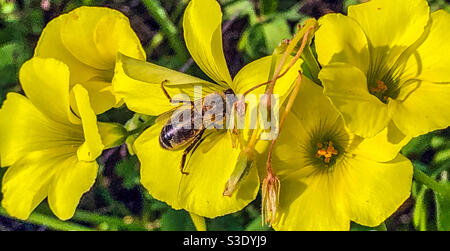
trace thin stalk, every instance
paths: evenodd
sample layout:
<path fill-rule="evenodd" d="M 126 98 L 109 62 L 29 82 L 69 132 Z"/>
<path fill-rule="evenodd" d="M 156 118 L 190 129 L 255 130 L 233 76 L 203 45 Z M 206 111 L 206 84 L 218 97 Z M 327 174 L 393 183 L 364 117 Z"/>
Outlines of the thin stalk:
<path fill-rule="evenodd" d="M 449 191 L 440 183 L 434 179 L 430 177 L 420 170 L 418 167 L 414 166 L 414 179 L 419 182 L 436 192 L 440 194 L 450 194 L 450 191 Z"/>
<path fill-rule="evenodd" d="M 146 129 L 154 123 L 156 121 L 153 119 L 149 119 L 138 127 L 132 130 L 127 132 L 128 136 L 140 133 Z"/>
<path fill-rule="evenodd" d="M 68 222 L 62 221 L 56 218 L 35 212 L 33 212 L 26 221 L 20 220 L 21 221 L 35 224 L 40 225 L 42 225 L 54 230 L 65 231 L 96 231 L 93 229 L 80 225 L 70 222 Z M 0 215 L 2 215 L 6 217 L 10 217 L 4 208 L 0 207 Z"/>
<path fill-rule="evenodd" d="M 207 231 L 205 219 L 204 217 L 191 213 L 189 213 L 193 223 L 197 231 Z"/>
<path fill-rule="evenodd" d="M 170 45 L 174 50 L 177 58 L 180 62 L 184 62 L 188 59 L 188 55 L 187 50 L 182 41 L 178 36 L 177 28 L 172 22 L 169 17 L 165 9 L 161 5 L 159 0 L 142 0 L 142 2 L 145 6 L 151 15 L 160 26 L 162 31 L 167 37 L 168 41 Z"/>
<path fill-rule="evenodd" d="M 135 218 L 129 223 L 126 222 L 122 219 L 115 217 L 97 214 L 81 210 L 77 210 L 74 215 L 72 219 L 78 221 L 84 222 L 97 225 L 104 223 L 107 223 L 108 225 L 117 227 L 121 229 L 139 231 L 144 231 L 149 230 L 144 226 L 145 225 Z"/>

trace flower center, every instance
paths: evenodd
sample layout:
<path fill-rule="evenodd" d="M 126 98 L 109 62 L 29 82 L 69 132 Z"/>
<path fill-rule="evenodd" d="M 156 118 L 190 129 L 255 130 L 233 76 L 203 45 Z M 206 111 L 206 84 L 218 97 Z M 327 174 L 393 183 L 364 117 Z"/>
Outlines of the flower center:
<path fill-rule="evenodd" d="M 388 98 L 385 94 L 388 89 L 388 88 L 384 82 L 380 80 L 377 80 L 376 82 L 377 86 L 376 87 L 372 87 L 370 88 L 370 92 L 371 94 L 376 96 L 381 101 L 385 103 L 387 102 Z"/>
<path fill-rule="evenodd" d="M 317 143 L 317 152 L 315 156 L 320 159 L 326 164 L 329 164 L 332 159 L 333 158 L 338 155 L 338 150 L 335 149 L 333 145 L 333 143 L 330 139 L 330 141 L 321 143 Z"/>

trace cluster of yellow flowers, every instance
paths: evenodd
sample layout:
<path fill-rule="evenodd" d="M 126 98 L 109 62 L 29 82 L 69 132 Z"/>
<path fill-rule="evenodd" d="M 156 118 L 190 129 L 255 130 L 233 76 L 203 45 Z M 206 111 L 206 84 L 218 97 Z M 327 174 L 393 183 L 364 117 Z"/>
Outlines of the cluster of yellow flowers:
<path fill-rule="evenodd" d="M 224 197 L 224 188 L 234 172 L 252 132 L 247 130 L 237 148 L 230 130 L 211 130 L 186 163 L 187 175 L 179 170 L 184 149 L 173 151 L 161 148 L 160 133 L 166 121 L 160 120 L 140 134 L 133 144 L 133 149 L 140 161 L 141 183 L 154 198 L 164 201 L 176 209 L 184 209 L 198 216 L 215 217 L 239 211 L 256 198 L 262 184 L 264 207 L 273 227 L 278 230 L 348 230 L 352 221 L 369 226 L 377 226 L 393 213 L 410 195 L 413 167 L 410 161 L 398 152 L 413 137 L 450 125 L 450 28 L 450 14 L 442 10 L 431 13 L 426 0 L 374 0 L 349 7 L 347 16 L 340 14 L 328 14 L 317 20 L 314 42 L 321 68 L 317 83 L 303 76 L 295 99 L 271 154 L 271 173 L 267 173 L 262 161 L 269 151 L 266 142 L 260 140 L 254 146 L 254 160 L 231 193 Z M 167 97 L 182 94 L 195 98 L 194 86 L 202 86 L 203 95 L 231 90 L 235 93 L 243 93 L 272 78 L 273 65 L 283 60 L 279 53 L 250 62 L 232 79 L 228 70 L 223 51 L 221 30 L 222 12 L 216 0 L 191 0 L 185 11 L 183 22 L 185 43 L 192 57 L 200 68 L 214 83 L 147 62 L 145 53 L 127 18 L 118 11 L 99 7 L 82 7 L 53 19 L 43 31 L 32 58 L 21 66 L 19 77 L 25 96 L 10 92 L 0 111 L 0 166 L 10 166 L 2 180 L 3 206 L 11 216 L 26 220 L 38 204 L 47 197 L 51 209 L 58 218 L 65 220 L 72 217 L 82 195 L 94 184 L 98 170 L 96 159 L 104 150 L 124 143 L 129 134 L 121 124 L 98 122 L 96 115 L 123 104 L 136 113 L 158 116 L 174 109 Z M 273 92 L 280 95 L 283 108 L 299 76 L 301 59 L 294 64 L 283 66 L 287 73 L 277 79 Z M 258 88 L 251 93 L 263 93 L 264 88 Z"/>

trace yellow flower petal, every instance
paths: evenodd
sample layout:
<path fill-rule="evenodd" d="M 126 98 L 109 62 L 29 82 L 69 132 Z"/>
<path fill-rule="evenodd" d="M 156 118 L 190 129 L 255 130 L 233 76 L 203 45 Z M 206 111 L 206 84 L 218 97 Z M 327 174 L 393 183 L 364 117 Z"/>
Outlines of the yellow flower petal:
<path fill-rule="evenodd" d="M 392 66 L 403 51 L 415 42 L 422 34 L 429 18 L 429 8 L 426 0 L 418 0 L 406 1 L 398 0 L 394 1 L 390 0 L 373 0 L 368 2 L 356 5 L 349 6 L 348 11 L 348 16 L 355 19 L 360 25 L 369 40 L 372 60 L 372 63 L 379 65 Z"/>
<path fill-rule="evenodd" d="M 199 67 L 212 79 L 217 83 L 225 87 L 231 85 L 232 80 L 228 70 L 223 51 L 222 44 L 221 24 L 222 20 L 222 15 L 220 5 L 214 0 L 192 0 L 189 3 L 185 11 L 183 19 L 184 38 L 185 38 L 186 45 L 192 57 Z"/>
<path fill-rule="evenodd" d="M 273 56 L 267 56 L 251 62 L 242 68 L 237 74 L 233 80 L 231 87 L 236 94 L 242 94 L 257 85 L 269 81 L 269 77 Z M 285 99 L 291 90 L 298 76 L 298 71 L 303 60 L 298 60 L 287 73 L 276 81 L 274 93 L 280 95 L 281 102 Z M 267 85 L 258 88 L 251 92 L 253 94 L 262 94 L 266 91 Z M 281 71 L 282 74 L 293 57 L 288 57 Z M 281 59 L 282 55 L 278 55 L 276 59 L 276 66 Z"/>
<path fill-rule="evenodd" d="M 173 99 L 176 94 L 187 94 L 192 102 L 195 92 L 194 86 L 201 86 L 202 93 L 195 94 L 199 97 L 217 91 L 224 91 L 222 87 L 189 75 L 178 72 L 170 69 L 146 62 L 138 60 L 119 54 L 113 81 L 113 88 L 114 92 L 119 98 L 123 98 L 127 104 L 128 108 L 136 112 L 154 116 L 159 115 L 172 109 L 177 106 L 170 103 L 169 99 L 165 96 L 160 84 L 165 81 L 164 86 Z"/>
<path fill-rule="evenodd" d="M 232 148 L 231 137 L 229 133 L 224 132 L 220 134 L 208 136 L 194 152 L 186 166 L 186 171 L 190 173 L 183 177 L 180 186 L 179 195 L 179 199 L 186 210 L 202 216 L 213 218 L 238 211 L 255 199 L 259 188 L 259 179 L 256 168 L 251 168 L 249 172 L 241 182 L 237 190 L 229 197 L 223 195 L 226 183 L 233 171 L 240 152 L 238 148 Z M 211 132 L 207 130 L 205 135 Z"/>
<path fill-rule="evenodd" d="M 438 129 L 445 128 L 450 125 L 450 113 L 448 108 L 450 105 L 450 83 L 442 84 L 438 84 L 425 81 L 418 82 L 419 84 L 417 88 L 406 96 L 406 99 L 402 100 L 394 100 L 389 104 L 393 120 L 399 129 L 406 134 L 413 137 Z"/>
<path fill-rule="evenodd" d="M 46 26 L 42 32 L 34 52 L 35 57 L 49 58 L 53 58 L 63 62 L 70 68 L 72 73 L 76 72 L 78 74 L 70 74 L 70 83 L 78 83 L 86 81 L 94 77 L 103 74 L 98 70 L 93 68 L 81 62 L 75 57 L 71 53 L 63 44 L 61 38 L 61 27 L 64 21 L 66 15 L 62 15 L 58 17 L 51 20 Z"/>
<path fill-rule="evenodd" d="M 175 209 L 180 209 L 181 207 L 178 200 L 178 190 L 182 174 L 180 170 L 180 165 L 182 150 L 176 151 L 171 151 L 163 149 L 160 145 L 159 140 L 160 133 L 165 121 L 155 124 L 140 135 L 136 140 L 134 144 L 135 151 L 141 164 L 140 171 L 141 182 L 142 184 L 154 198 L 165 202 Z"/>
<path fill-rule="evenodd" d="M 164 122 L 158 122 L 142 134 L 135 142 L 136 153 L 141 163 L 141 182 L 154 198 L 164 201 L 176 209 L 183 208 L 198 215 L 208 217 L 214 217 L 234 212 L 241 209 L 256 197 L 259 186 L 259 178 L 254 167 L 240 186 L 239 190 L 231 197 L 223 196 L 225 185 L 234 167 L 239 151 L 231 147 L 231 140 L 227 132 L 219 136 L 209 136 L 195 151 L 191 157 L 187 157 L 185 169 L 190 174 L 182 175 L 180 168 L 180 162 L 184 149 L 174 151 L 163 149 L 159 143 L 159 135 Z M 205 135 L 211 132 L 206 131 Z"/>
<path fill-rule="evenodd" d="M 308 176 L 297 176 L 281 180 L 281 185 L 278 221 L 272 226 L 277 230 L 317 231 L 324 230 L 348 230 L 350 226 L 350 221 L 344 210 L 344 205 L 339 200 L 340 189 L 343 183 L 339 180 L 340 177 L 332 173 L 323 172 L 319 172 Z"/>
<path fill-rule="evenodd" d="M 336 168 L 343 185 L 341 187 L 343 193 L 341 198 L 345 198 L 347 205 L 347 211 L 351 219 L 357 223 L 368 226 L 377 226 L 386 220 L 386 218 L 393 214 L 409 196 L 412 182 L 413 167 L 410 161 L 401 155 L 399 155 L 394 160 L 383 163 L 374 162 L 367 159 L 357 157 L 350 159 L 346 159 L 344 166 Z"/>
<path fill-rule="evenodd" d="M 367 82 L 365 74 L 355 67 L 344 63 L 333 63 L 323 68 L 318 75 L 324 86 L 324 93 L 329 97 L 333 104 L 342 115 L 348 128 L 354 133 L 363 137 L 373 137 L 384 129 L 388 124 L 391 119 L 390 115 L 388 111 L 388 106 L 383 103 L 375 96 L 369 93 L 367 86 Z"/>
<path fill-rule="evenodd" d="M 415 78 L 432 82 L 450 82 L 450 33 L 448 26 L 450 22 L 450 14 L 444 10 L 439 10 L 431 14 L 431 23 L 429 27 L 429 34 L 427 35 L 425 40 L 411 55 L 404 70 L 404 77 Z"/>
<path fill-rule="evenodd" d="M 20 81 L 26 95 L 31 101 L 40 111 L 51 119 L 63 123 L 68 123 L 69 119 L 74 120 L 69 104 L 69 68 L 63 63 L 54 59 L 34 58 L 22 64 L 19 75 Z"/>
<path fill-rule="evenodd" d="M 128 135 L 126 130 L 123 125 L 116 123 L 111 123 L 99 122 L 98 125 L 99 132 L 105 149 L 107 149 L 118 146 L 124 143 Z"/>
<path fill-rule="evenodd" d="M 13 164 L 22 158 L 27 154 L 31 152 L 46 149 L 58 149 L 66 147 L 74 149 L 73 145 L 81 145 L 83 141 L 83 132 L 81 126 L 75 126 L 69 123 L 65 124 L 56 122 L 46 117 L 25 97 L 16 93 L 9 93 L 0 111 L 0 144 L 1 166 L 8 166 Z"/>
<path fill-rule="evenodd" d="M 393 160 L 398 154 L 404 145 L 405 145 L 410 141 L 411 137 L 404 134 L 399 130 L 392 120 L 385 129 L 372 138 L 360 139 L 362 141 L 357 144 L 356 149 L 352 150 L 351 152 L 369 159 L 374 160 L 381 162 L 385 162 Z"/>
<path fill-rule="evenodd" d="M 76 85 L 72 90 L 74 94 L 80 116 L 82 121 L 82 125 L 84 133 L 85 142 L 78 148 L 77 155 L 79 160 L 86 161 L 93 161 L 100 155 L 104 148 L 104 146 L 102 143 L 101 137 L 98 131 L 97 118 L 95 114 L 90 105 L 88 93 L 81 85 Z"/>
<path fill-rule="evenodd" d="M 96 161 L 90 162 L 78 161 L 76 156 L 72 156 L 72 157 L 58 163 L 56 165 L 57 170 L 49 188 L 48 195 L 48 200 L 50 208 L 59 219 L 64 220 L 70 219 L 73 215 L 80 200 L 81 196 L 91 188 L 95 181 L 97 174 L 98 165 Z"/>
<path fill-rule="evenodd" d="M 91 103 L 92 108 L 96 114 L 101 114 L 105 112 L 111 108 L 117 106 L 117 102 L 116 97 L 112 92 L 112 88 L 111 83 L 99 80 L 90 80 L 80 84 L 88 91 Z M 73 110 L 76 114 L 79 114 L 73 94 L 72 92 L 71 99 L 71 106 Z"/>
<path fill-rule="evenodd" d="M 58 149 L 52 149 L 48 150 L 35 151 L 28 154 L 9 168 L 5 174 L 2 181 L 2 190 L 3 196 L 2 205 L 11 216 L 26 220 L 31 213 L 47 195 L 53 176 L 57 170 L 56 165 L 62 163 L 70 151 Z"/>
<path fill-rule="evenodd" d="M 366 73 L 369 67 L 369 62 L 370 58 L 367 39 L 359 24 L 352 18 L 339 14 L 327 14 L 318 20 L 320 26 L 315 35 L 315 44 L 319 62 L 324 66 L 330 63 L 337 62 L 342 62 L 350 64 L 359 68 L 362 72 Z"/>
<path fill-rule="evenodd" d="M 61 28 L 61 39 L 65 48 L 70 51 L 72 55 L 85 64 L 97 69 L 104 70 L 110 70 L 114 68 L 115 60 L 117 52 L 144 60 L 145 60 L 145 54 L 141 48 L 139 40 L 131 28 L 128 19 L 121 13 L 113 9 L 98 7 L 80 7 L 65 15 Z"/>

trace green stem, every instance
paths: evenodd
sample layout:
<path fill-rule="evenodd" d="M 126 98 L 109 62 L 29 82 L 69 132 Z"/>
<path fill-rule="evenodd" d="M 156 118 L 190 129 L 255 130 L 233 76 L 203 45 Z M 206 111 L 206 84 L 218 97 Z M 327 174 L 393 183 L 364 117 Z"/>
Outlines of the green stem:
<path fill-rule="evenodd" d="M 384 221 L 383 223 L 381 223 L 378 227 L 377 225 L 376 230 L 381 231 L 388 231 L 386 225 Z"/>
<path fill-rule="evenodd" d="M 95 230 L 84 226 L 69 222 L 62 221 L 53 217 L 47 216 L 47 215 L 34 212 L 29 217 L 26 221 L 20 220 L 21 221 L 35 224 L 40 225 L 42 225 L 54 230 L 67 231 L 95 231 Z M 10 217 L 4 208 L 0 207 L 0 215 L 2 215 L 6 217 Z"/>
<path fill-rule="evenodd" d="M 188 54 L 186 49 L 184 45 L 181 41 L 182 41 L 178 36 L 177 30 L 175 26 L 170 19 L 165 9 L 161 5 L 159 0 L 142 0 L 142 2 L 146 7 L 150 14 L 160 26 L 163 33 L 166 35 L 170 45 L 174 50 L 179 61 L 184 63 L 188 58 Z"/>
<path fill-rule="evenodd" d="M 72 219 L 78 221 L 85 222 L 98 225 L 103 223 L 107 223 L 109 226 L 113 226 L 123 230 L 146 231 L 147 229 L 142 222 L 138 221 L 137 219 L 133 219 L 133 222 L 129 223 L 124 222 L 122 219 L 114 217 L 103 215 L 101 215 L 85 211 L 79 210 L 77 210 L 74 215 Z"/>
<path fill-rule="evenodd" d="M 149 119 L 138 127 L 130 131 L 128 131 L 128 136 L 135 135 L 133 134 L 138 134 L 140 133 L 150 126 L 154 124 L 155 120 L 156 119 Z"/>
<path fill-rule="evenodd" d="M 207 230 L 206 225 L 205 218 L 201 216 L 191 213 L 189 213 L 196 229 L 198 231 L 205 231 Z"/>
<path fill-rule="evenodd" d="M 414 166 L 414 179 L 419 182 L 423 184 L 434 191 L 440 194 L 450 194 L 450 193 L 444 186 L 434 179 L 430 177 L 420 170 L 418 167 Z"/>
<path fill-rule="evenodd" d="M 310 71 L 311 74 L 314 82 L 319 84 L 321 83 L 319 79 L 318 80 L 318 75 L 320 71 L 320 67 L 319 64 L 314 56 L 310 46 L 307 46 L 304 50 L 301 56 Z"/>

